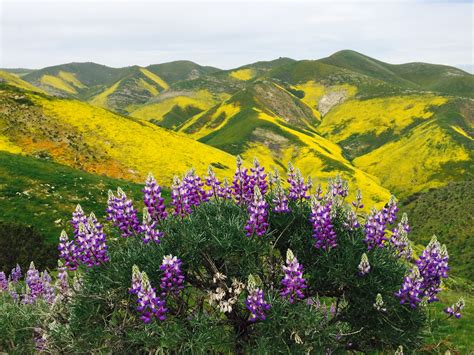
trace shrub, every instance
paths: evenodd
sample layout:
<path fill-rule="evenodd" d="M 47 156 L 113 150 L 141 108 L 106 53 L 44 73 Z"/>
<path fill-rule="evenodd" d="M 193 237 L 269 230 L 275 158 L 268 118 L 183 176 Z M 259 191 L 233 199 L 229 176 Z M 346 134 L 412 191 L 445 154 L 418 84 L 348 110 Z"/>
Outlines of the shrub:
<path fill-rule="evenodd" d="M 365 352 L 419 348 L 426 323 L 426 304 L 437 300 L 441 279 L 447 277 L 447 253 L 434 238 L 417 261 L 413 259 L 407 235 L 410 229 L 405 216 L 395 227 L 397 207 L 395 199 L 391 199 L 381 210 L 372 210 L 367 217 L 361 211 L 363 207 L 359 193 L 352 205 L 347 204 L 347 184 L 338 177 L 329 183 L 325 195 L 319 186 L 310 200 L 311 182 L 305 181 L 299 172 L 291 167 L 288 174 L 288 190 L 284 190 L 278 175 L 267 176 L 257 161 L 249 171 L 239 160 L 232 185 L 218 181 L 211 169 L 204 181 L 191 170 L 182 180 L 176 178 L 172 187 L 172 201 L 166 211 L 160 188 L 150 175 L 144 189 L 144 211 L 141 222 L 133 203 L 122 190 L 109 194 L 107 213 L 113 237 L 106 238 L 103 226 L 93 214 L 87 218 L 79 206 L 73 214 L 71 238 L 62 233 L 59 249 L 66 266 L 81 279 L 72 290 L 62 266 L 54 291 L 57 296 L 53 301 L 46 290 L 53 284 L 47 280 L 34 297 L 38 304 L 50 304 L 51 311 L 38 319 L 36 327 L 43 332 L 44 347 L 51 352 L 151 352 L 284 353 L 361 351 Z M 26 284 L 38 279 L 36 271 L 30 268 Z"/>

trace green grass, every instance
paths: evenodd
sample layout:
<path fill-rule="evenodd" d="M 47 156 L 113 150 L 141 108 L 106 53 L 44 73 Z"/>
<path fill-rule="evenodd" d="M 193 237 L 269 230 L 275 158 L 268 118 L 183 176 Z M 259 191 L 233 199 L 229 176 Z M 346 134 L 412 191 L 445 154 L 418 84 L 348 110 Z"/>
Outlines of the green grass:
<path fill-rule="evenodd" d="M 447 350 L 461 354 L 471 354 L 474 350 L 474 286 L 471 284 L 467 284 L 461 280 L 450 280 L 449 284 L 450 288 L 442 291 L 439 295 L 440 302 L 436 302 L 430 305 L 431 325 L 425 339 L 426 344 L 422 350 L 431 353 L 443 353 Z M 447 320 L 447 314 L 443 312 L 444 308 L 456 302 L 460 297 L 464 298 L 466 305 L 462 313 L 461 319 L 451 318 Z"/>
<path fill-rule="evenodd" d="M 452 182 L 446 186 L 423 193 L 415 194 L 401 202 L 401 212 L 407 212 L 412 229 L 410 236 L 417 243 L 426 245 L 433 234 L 436 234 L 439 240 L 447 245 L 453 274 L 467 278 L 474 282 L 474 244 L 472 240 L 474 233 L 474 181 Z"/>
<path fill-rule="evenodd" d="M 55 243 L 62 229 L 69 229 L 68 221 L 78 202 L 86 212 L 93 212 L 102 219 L 105 213 L 108 189 L 115 189 L 119 186 L 131 197 L 138 202 L 141 198 L 142 185 L 131 183 L 126 181 L 99 176 L 73 169 L 53 162 L 8 153 L 0 151 L 0 220 L 33 226 L 48 242 Z"/>

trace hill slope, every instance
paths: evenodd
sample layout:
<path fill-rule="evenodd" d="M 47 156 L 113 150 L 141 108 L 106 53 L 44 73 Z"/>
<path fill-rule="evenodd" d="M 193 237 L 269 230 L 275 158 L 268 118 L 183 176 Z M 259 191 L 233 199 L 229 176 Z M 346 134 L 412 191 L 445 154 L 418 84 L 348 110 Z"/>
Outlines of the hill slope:
<path fill-rule="evenodd" d="M 3 84 L 0 88 L 0 123 L 1 133 L 0 138 L 1 150 L 20 152 L 35 156 L 49 157 L 55 161 L 91 172 L 142 182 L 148 172 L 153 172 L 160 182 L 169 184 L 174 174 L 180 175 L 193 166 L 200 173 L 204 173 L 211 164 L 215 166 L 219 175 L 230 173 L 236 163 L 234 157 L 217 149 L 210 147 L 179 134 L 167 131 L 147 122 L 129 119 L 99 108 L 74 100 L 53 98 L 29 92 L 24 92 Z"/>

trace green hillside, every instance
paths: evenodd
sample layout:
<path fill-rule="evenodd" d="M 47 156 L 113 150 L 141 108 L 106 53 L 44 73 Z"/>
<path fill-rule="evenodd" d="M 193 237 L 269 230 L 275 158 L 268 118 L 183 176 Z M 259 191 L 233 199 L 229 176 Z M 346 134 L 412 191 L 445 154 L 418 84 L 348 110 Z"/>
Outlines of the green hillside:
<path fill-rule="evenodd" d="M 220 69 L 208 66 L 202 66 L 190 61 L 181 60 L 183 61 L 175 61 L 167 63 L 148 65 L 146 69 L 159 76 L 165 81 L 170 84 L 173 84 L 180 81 L 188 80 L 192 80 L 202 76 L 218 72 L 220 71 Z"/>
<path fill-rule="evenodd" d="M 401 210 L 408 214 L 411 226 L 413 226 L 410 236 L 417 243 L 426 245 L 433 234 L 436 234 L 441 242 L 447 245 L 450 255 L 450 261 L 454 275 L 462 276 L 474 281 L 474 244 L 472 240 L 474 233 L 474 180 L 469 181 L 453 182 L 445 186 L 410 196 L 403 201 Z"/>
<path fill-rule="evenodd" d="M 19 223 L 32 226 L 50 242 L 55 243 L 61 230 L 68 228 L 68 222 L 72 212 L 79 202 L 86 212 L 94 212 L 97 216 L 104 217 L 108 189 L 115 189 L 120 185 L 132 198 L 140 199 L 142 185 L 123 180 L 115 179 L 88 173 L 46 160 L 4 152 L 0 150 L 0 221 Z"/>

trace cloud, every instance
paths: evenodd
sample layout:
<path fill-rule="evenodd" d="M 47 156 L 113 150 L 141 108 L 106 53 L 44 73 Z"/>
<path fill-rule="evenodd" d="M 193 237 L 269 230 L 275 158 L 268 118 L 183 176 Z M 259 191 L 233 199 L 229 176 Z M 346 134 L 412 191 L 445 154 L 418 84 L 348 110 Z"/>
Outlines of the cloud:
<path fill-rule="evenodd" d="M 229 68 L 260 60 L 268 60 L 283 56 L 299 59 L 314 59 L 329 55 L 338 50 L 349 48 L 392 63 L 422 61 L 449 64 L 472 63 L 472 3 L 439 1 L 278 1 L 262 0 L 250 2 L 213 1 L 205 2 L 129 1 L 93 0 L 71 1 L 45 1 L 3 0 L 1 8 L 1 47 L 0 67 L 30 67 L 35 68 L 72 61 L 93 61 L 113 66 L 143 65 L 187 58 L 201 64 Z"/>

